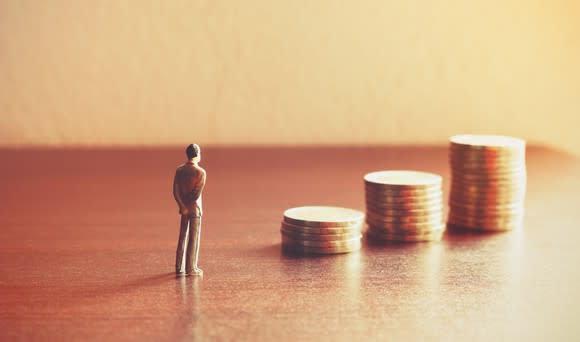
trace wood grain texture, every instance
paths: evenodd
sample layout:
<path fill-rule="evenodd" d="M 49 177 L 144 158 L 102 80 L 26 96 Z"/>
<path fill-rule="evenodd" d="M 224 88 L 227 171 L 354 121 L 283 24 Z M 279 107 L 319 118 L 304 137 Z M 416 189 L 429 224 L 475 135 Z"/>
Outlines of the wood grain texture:
<path fill-rule="evenodd" d="M 570 340 L 580 335 L 577 319 L 580 309 L 579 281 L 580 160 L 553 151 L 532 147 L 528 154 L 528 191 L 524 230 L 500 234 L 447 234 L 440 243 L 402 244 L 385 247 L 365 246 L 357 253 L 327 257 L 301 258 L 284 256 L 280 250 L 279 224 L 284 208 L 309 204 L 329 204 L 364 209 L 363 174 L 369 171 L 400 168 L 426 170 L 442 174 L 449 189 L 446 147 L 390 147 L 382 148 L 269 149 L 205 148 L 201 165 L 207 169 L 200 266 L 206 271 L 203 279 L 176 278 L 172 272 L 179 225 L 178 210 L 170 194 L 175 167 L 184 161 L 183 149 L 119 150 L 0 150 L 0 340 L 288 340 L 423 340 L 427 339 L 486 340 Z"/>

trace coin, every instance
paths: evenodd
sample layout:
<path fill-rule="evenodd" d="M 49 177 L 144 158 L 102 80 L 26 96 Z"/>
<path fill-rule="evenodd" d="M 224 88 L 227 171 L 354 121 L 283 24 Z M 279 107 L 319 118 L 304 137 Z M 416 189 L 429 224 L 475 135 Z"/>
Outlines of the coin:
<path fill-rule="evenodd" d="M 458 148 L 451 144 L 449 152 L 449 161 L 461 161 L 465 163 L 488 163 L 503 164 L 524 163 L 526 159 L 525 151 L 511 152 L 507 151 L 497 151 L 493 152 L 472 150 L 468 148 Z"/>
<path fill-rule="evenodd" d="M 413 235 L 429 233 L 440 228 L 442 224 L 442 220 L 438 222 L 434 222 L 430 224 L 420 225 L 405 224 L 401 225 L 389 225 L 381 224 L 377 225 L 373 224 L 369 224 L 368 228 L 380 233 L 403 234 Z"/>
<path fill-rule="evenodd" d="M 521 139 L 509 136 L 495 135 L 483 135 L 464 134 L 460 135 L 453 135 L 449 140 L 453 148 L 467 148 L 470 150 L 486 151 L 495 152 L 514 151 L 516 152 L 525 150 L 525 141 Z"/>
<path fill-rule="evenodd" d="M 523 194 L 526 192 L 526 188 L 524 184 L 508 186 L 488 186 L 476 184 L 460 184 L 456 183 L 452 184 L 450 188 L 450 192 L 457 192 L 457 194 L 468 194 L 484 196 L 488 195 L 509 196 L 516 196 L 519 194 Z"/>
<path fill-rule="evenodd" d="M 505 216 L 484 216 L 480 217 L 464 215 L 460 213 L 450 212 L 447 222 L 458 224 L 477 226 L 487 226 L 508 225 L 523 222 L 523 213 Z"/>
<path fill-rule="evenodd" d="M 500 186 L 496 184 L 490 184 L 486 186 L 483 182 L 482 184 L 466 183 L 462 184 L 462 183 L 456 181 L 450 187 L 451 191 L 457 191 L 469 193 L 475 193 L 484 195 L 487 194 L 510 195 L 514 195 L 520 193 L 525 193 L 526 189 L 526 183 L 516 184 L 508 184 Z"/>
<path fill-rule="evenodd" d="M 527 175 L 525 169 L 517 172 L 510 173 L 482 172 L 477 173 L 473 172 L 459 171 L 452 170 L 452 180 L 458 180 L 466 182 L 472 182 L 476 183 L 493 181 L 492 182 L 500 182 L 524 181 L 527 179 Z"/>
<path fill-rule="evenodd" d="M 329 241 L 325 241 L 317 240 L 319 241 L 307 240 L 295 239 L 282 235 L 282 244 L 287 245 L 294 245 L 310 247 L 324 248 L 343 247 L 347 247 L 360 242 L 361 236 L 357 236 L 357 237 L 346 240 Z"/>
<path fill-rule="evenodd" d="M 507 165 L 503 165 L 495 163 L 482 163 L 478 164 L 468 163 L 450 162 L 449 165 L 452 174 L 458 173 L 475 174 L 483 174 L 490 173 L 503 175 L 504 174 L 511 174 L 523 171 L 522 169 L 525 169 L 525 164 L 521 163 Z"/>
<path fill-rule="evenodd" d="M 416 231 L 402 231 L 394 230 L 392 231 L 386 230 L 382 227 L 378 227 L 373 225 L 368 226 L 367 232 L 370 230 L 377 234 L 390 235 L 410 235 L 408 236 L 415 235 L 428 235 L 437 231 L 444 230 L 446 225 L 442 222 L 433 225 L 430 229 L 426 230 Z"/>
<path fill-rule="evenodd" d="M 368 230 L 366 234 L 367 238 L 371 240 L 399 242 L 416 242 L 439 241 L 442 237 L 445 230 L 443 225 L 443 229 L 431 232 L 427 234 L 416 235 L 400 234 L 390 234 L 378 233 L 373 230 Z"/>
<path fill-rule="evenodd" d="M 443 216 L 442 212 L 436 214 L 424 216 L 395 216 L 393 217 L 377 215 L 372 213 L 367 212 L 366 222 L 369 224 L 376 224 L 380 225 L 382 223 L 405 224 L 414 224 L 436 222 L 440 222 L 443 220 Z"/>
<path fill-rule="evenodd" d="M 383 201 L 378 199 L 366 198 L 365 203 L 370 206 L 377 208 L 395 209 L 402 210 L 424 209 L 432 207 L 441 206 L 442 200 L 442 195 L 425 201 L 419 200 L 412 200 L 405 202 L 402 201 L 398 202 Z"/>
<path fill-rule="evenodd" d="M 439 199 L 442 197 L 443 193 L 440 187 L 437 191 L 433 191 L 422 195 L 409 196 L 405 196 L 398 194 L 379 192 L 373 190 L 367 189 L 365 192 L 365 199 L 369 200 L 378 201 L 385 203 L 390 203 L 394 204 L 403 203 L 427 202 Z"/>
<path fill-rule="evenodd" d="M 475 230 L 509 230 L 520 226 L 523 221 L 527 176 L 525 162 L 525 141 L 517 138 L 502 136 L 476 135 L 459 135 L 450 138 L 449 159 L 451 170 L 451 187 L 450 185 L 448 224 Z"/>
<path fill-rule="evenodd" d="M 493 212 L 509 213 L 510 212 L 522 211 L 524 207 L 523 202 L 507 202 L 503 204 L 491 203 L 482 201 L 477 203 L 468 203 L 466 202 L 458 203 L 451 200 L 450 198 L 449 207 L 458 210 L 456 211 L 474 212 L 478 212 L 480 211 L 488 213 Z"/>
<path fill-rule="evenodd" d="M 436 220 L 424 222 L 413 222 L 407 223 L 405 222 L 401 223 L 397 222 L 390 222 L 374 221 L 368 224 L 378 229 L 387 230 L 394 230 L 417 231 L 422 231 L 431 230 L 435 227 L 439 226 L 443 220 Z"/>
<path fill-rule="evenodd" d="M 378 241 L 412 241 L 435 240 L 442 234 L 437 235 L 437 231 L 444 230 L 443 220 L 442 177 L 433 173 L 405 170 L 375 171 L 364 175 L 366 214 L 367 232 L 369 236 L 376 235 Z"/>
<path fill-rule="evenodd" d="M 453 184 L 450 190 L 450 198 L 462 200 L 464 196 L 468 197 L 473 199 L 478 198 L 494 197 L 499 198 L 513 198 L 511 199 L 521 198 L 525 197 L 526 189 L 525 187 L 515 187 L 511 188 L 505 187 L 490 187 L 486 188 L 482 186 L 464 186 Z"/>
<path fill-rule="evenodd" d="M 483 232 L 485 231 L 490 232 L 494 232 L 507 231 L 516 230 L 521 228 L 523 224 L 521 222 L 517 223 L 512 223 L 499 225 L 489 226 L 487 227 L 479 225 L 469 225 L 458 223 L 454 223 L 448 222 L 447 225 L 451 230 L 460 230 L 479 231 Z"/>
<path fill-rule="evenodd" d="M 368 173 L 364 177 L 364 181 L 368 184 L 380 188 L 397 190 L 402 189 L 439 189 L 442 182 L 441 176 L 431 173 L 407 170 L 391 170 L 387 171 L 380 171 Z"/>
<path fill-rule="evenodd" d="M 435 196 L 434 194 L 441 190 L 441 187 L 425 188 L 411 188 L 393 189 L 389 189 L 374 187 L 365 186 L 365 193 L 373 195 L 374 194 L 388 196 L 394 196 L 403 198 L 410 197 L 424 197 Z"/>
<path fill-rule="evenodd" d="M 519 207 L 509 208 L 504 209 L 502 208 L 496 209 L 492 207 L 474 207 L 470 208 L 454 206 L 450 205 L 449 210 L 451 213 L 469 217 L 498 217 L 502 216 L 504 217 L 518 215 L 524 211 L 523 205 Z"/>
<path fill-rule="evenodd" d="M 311 241 L 342 241 L 351 239 L 356 238 L 361 238 L 361 231 L 357 230 L 351 232 L 339 234 L 312 234 L 296 232 L 291 230 L 287 230 L 281 227 L 281 234 L 291 239 L 299 239 Z"/>
<path fill-rule="evenodd" d="M 335 254 L 348 253 L 360 250 L 362 244 L 359 238 L 358 243 L 354 243 L 349 246 L 345 246 L 325 248 L 310 247 L 295 245 L 282 245 L 283 252 L 302 255 L 319 254 Z"/>
<path fill-rule="evenodd" d="M 447 225 L 448 227 L 451 226 L 453 230 L 459 230 L 482 231 L 492 232 L 509 231 L 516 230 L 520 229 L 524 223 L 520 222 L 502 223 L 492 224 L 468 223 L 454 222 L 449 221 Z"/>
<path fill-rule="evenodd" d="M 315 206 L 289 208 L 284 214 L 280 229 L 283 250 L 303 254 L 327 254 L 344 253 L 360 249 L 362 236 L 361 232 L 364 222 L 364 214 L 357 210 L 339 207 Z"/>
<path fill-rule="evenodd" d="M 461 198 L 463 202 L 459 203 L 455 202 L 458 197 L 453 195 L 450 195 L 448 204 L 457 204 L 457 206 L 465 205 L 469 207 L 475 207 L 480 206 L 487 207 L 514 207 L 517 205 L 522 204 L 524 200 L 523 196 L 516 197 L 514 196 L 510 197 L 488 196 L 476 196 L 478 195 L 471 196 L 468 194 L 463 194 Z"/>
<path fill-rule="evenodd" d="M 441 212 L 443 208 L 443 204 L 439 203 L 431 207 L 422 208 L 414 209 L 402 209 L 394 208 L 396 209 L 384 208 L 380 208 L 372 206 L 367 203 L 367 213 L 371 212 L 378 215 L 385 216 L 425 216 L 435 214 Z"/>
<path fill-rule="evenodd" d="M 313 234 L 323 235 L 330 234 L 332 235 L 337 234 L 344 234 L 358 232 L 360 233 L 363 227 L 363 220 L 361 222 L 351 226 L 337 227 L 306 227 L 289 224 L 285 222 L 281 222 L 281 229 L 298 233 Z"/>
<path fill-rule="evenodd" d="M 459 175 L 453 175 L 451 177 L 452 185 L 456 186 L 461 185 L 474 187 L 475 186 L 508 188 L 521 187 L 525 186 L 527 182 L 527 178 L 525 176 L 523 177 L 500 179 L 488 179 L 488 180 L 480 178 L 481 179 L 467 179 Z"/>
<path fill-rule="evenodd" d="M 294 225 L 308 227 L 343 227 L 355 225 L 363 221 L 364 217 L 363 213 L 357 210 L 339 207 L 321 206 L 306 206 L 288 209 L 284 213 L 284 222 Z"/>

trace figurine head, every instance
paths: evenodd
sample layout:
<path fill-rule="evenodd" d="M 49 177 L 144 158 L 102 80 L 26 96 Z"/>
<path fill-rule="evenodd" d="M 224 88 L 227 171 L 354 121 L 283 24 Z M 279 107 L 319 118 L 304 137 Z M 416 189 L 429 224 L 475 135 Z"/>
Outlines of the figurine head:
<path fill-rule="evenodd" d="M 190 160 L 194 160 L 194 162 L 199 162 L 200 158 L 200 149 L 198 145 L 196 144 L 190 144 L 186 149 L 186 154 L 188 159 Z"/>

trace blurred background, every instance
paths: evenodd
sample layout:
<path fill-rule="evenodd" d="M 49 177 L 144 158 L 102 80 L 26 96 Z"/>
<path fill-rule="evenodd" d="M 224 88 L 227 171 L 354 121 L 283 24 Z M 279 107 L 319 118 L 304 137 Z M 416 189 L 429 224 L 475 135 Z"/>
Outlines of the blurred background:
<path fill-rule="evenodd" d="M 251 0 L 241 1 L 69 0 L 0 0 L 0 146 L 90 146 L 181 145 L 191 142 L 215 145 L 444 144 L 450 135 L 458 133 L 493 133 L 519 136 L 529 141 L 580 154 L 580 2 L 574 0 L 344 1 L 317 0 L 313 1 Z"/>

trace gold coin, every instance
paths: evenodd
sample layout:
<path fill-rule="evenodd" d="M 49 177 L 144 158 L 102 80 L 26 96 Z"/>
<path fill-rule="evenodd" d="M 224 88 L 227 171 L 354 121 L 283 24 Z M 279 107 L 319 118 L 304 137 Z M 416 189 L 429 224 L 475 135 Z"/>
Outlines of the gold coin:
<path fill-rule="evenodd" d="M 526 144 L 524 140 L 514 137 L 497 135 L 465 134 L 460 135 L 453 135 L 449 140 L 452 148 L 472 150 L 495 153 L 500 152 L 511 152 L 515 153 L 526 150 L 525 149 Z"/>
<path fill-rule="evenodd" d="M 526 191 L 526 185 L 513 185 L 495 186 L 491 183 L 488 187 L 483 184 L 472 184 L 470 185 L 453 183 L 450 188 L 450 193 L 459 194 L 463 193 L 464 194 L 482 195 L 513 196 L 520 196 L 525 195 Z"/>
<path fill-rule="evenodd" d="M 365 203 L 369 206 L 379 208 L 402 209 L 420 209 L 424 208 L 433 207 L 441 204 L 443 199 L 441 195 L 428 200 L 414 200 L 403 202 L 393 202 L 380 200 L 376 199 L 366 198 Z"/>
<path fill-rule="evenodd" d="M 510 227 L 520 225 L 523 221 L 523 219 L 511 220 L 477 220 L 465 218 L 461 218 L 453 216 L 450 216 L 446 222 L 457 225 L 472 227 L 483 227 L 495 229 L 499 229 L 503 227 L 509 227 L 505 229 L 508 229 Z"/>
<path fill-rule="evenodd" d="M 444 195 L 441 189 L 437 189 L 439 190 L 428 194 L 416 196 L 403 196 L 370 191 L 365 191 L 365 199 L 385 203 L 390 203 L 394 204 L 403 203 L 416 203 L 427 202 L 439 199 Z"/>
<path fill-rule="evenodd" d="M 284 212 L 284 222 L 294 225 L 309 227 L 339 227 L 352 226 L 361 223 L 364 218 L 364 213 L 353 209 L 339 207 L 321 206 L 306 206 L 304 207 L 298 207 L 289 209 Z"/>
<path fill-rule="evenodd" d="M 419 209 L 433 207 L 440 205 L 443 201 L 443 195 L 437 197 L 433 197 L 425 200 L 417 199 L 419 200 L 412 200 L 396 202 L 382 201 L 381 199 L 365 198 L 365 204 L 380 208 L 397 209 Z"/>
<path fill-rule="evenodd" d="M 303 240 L 314 241 L 343 241 L 355 238 L 361 238 L 361 231 L 355 231 L 347 233 L 339 234 L 315 234 L 301 233 L 290 230 L 287 230 L 281 227 L 281 234 L 291 239 Z"/>
<path fill-rule="evenodd" d="M 508 198 L 510 197 L 486 196 L 488 197 L 478 196 L 461 196 L 450 194 L 448 203 L 457 203 L 459 206 L 466 205 L 470 207 L 493 207 L 510 206 L 514 206 L 519 203 L 525 202 L 523 196 Z"/>
<path fill-rule="evenodd" d="M 439 216 L 443 211 L 443 207 L 442 205 L 437 208 L 433 208 L 432 210 L 415 210 L 411 211 L 397 210 L 379 210 L 371 207 L 367 207 L 366 211 L 367 217 L 375 217 L 379 219 L 383 219 L 387 220 L 401 218 L 426 218 Z"/>
<path fill-rule="evenodd" d="M 510 161 L 488 160 L 477 160 L 462 158 L 461 159 L 449 158 L 449 165 L 452 171 L 463 172 L 493 172 L 508 173 L 520 171 L 526 169 L 525 161 Z"/>
<path fill-rule="evenodd" d="M 326 248 L 331 247 L 335 247 L 348 246 L 356 242 L 356 241 L 360 241 L 360 236 L 346 240 L 334 241 L 319 241 L 321 240 L 315 241 L 309 240 L 293 239 L 286 236 L 282 234 L 282 243 L 286 245 L 296 245 L 310 247 Z"/>
<path fill-rule="evenodd" d="M 453 202 L 449 201 L 449 210 L 452 210 L 456 212 L 477 213 L 510 213 L 519 212 L 524 210 L 524 202 L 518 202 L 502 204 L 485 203 L 485 202 L 477 204 L 472 204 L 464 202 L 462 203 Z"/>
<path fill-rule="evenodd" d="M 456 162 L 472 164 L 483 164 L 487 165 L 491 164 L 502 165 L 506 165 L 525 164 L 526 158 L 525 151 L 521 151 L 516 153 L 494 152 L 485 152 L 470 150 L 462 150 L 451 146 L 448 156 L 449 162 Z"/>
<path fill-rule="evenodd" d="M 281 224 L 281 229 L 298 233 L 326 235 L 328 234 L 333 235 L 337 234 L 360 233 L 363 227 L 364 220 L 355 225 L 342 227 L 307 227 L 294 225 L 283 222 Z"/>
<path fill-rule="evenodd" d="M 444 233 L 444 229 L 437 231 L 429 233 L 431 234 L 416 235 L 394 234 L 379 234 L 374 231 L 370 230 L 366 233 L 367 238 L 371 240 L 377 241 L 408 242 L 417 242 L 440 241 Z"/>
<path fill-rule="evenodd" d="M 417 236 L 424 235 L 429 235 L 435 232 L 437 232 L 445 229 L 446 225 L 442 222 L 435 225 L 430 230 L 418 231 L 387 231 L 381 227 L 377 227 L 369 224 L 367 231 L 371 231 L 374 233 L 381 235 L 405 235 L 409 236 L 413 235 Z"/>
<path fill-rule="evenodd" d="M 524 161 L 526 157 L 526 153 L 525 149 L 519 150 L 498 150 L 494 151 L 473 149 L 459 146 L 454 144 L 449 144 L 449 151 L 448 155 L 450 159 L 464 159 L 480 161 L 483 160 L 493 160 L 510 162 L 511 161 Z"/>
<path fill-rule="evenodd" d="M 366 223 L 371 224 L 379 225 L 382 223 L 405 224 L 419 224 L 417 223 L 426 224 L 432 222 L 442 222 L 443 218 L 443 213 L 441 212 L 432 215 L 422 216 L 382 216 L 367 212 Z"/>
<path fill-rule="evenodd" d="M 510 179 L 509 178 L 505 179 L 470 179 L 463 177 L 459 175 L 452 175 L 451 180 L 452 185 L 478 186 L 491 187 L 489 186 L 498 187 L 525 187 L 527 182 L 527 177 L 522 177 Z"/>
<path fill-rule="evenodd" d="M 451 180 L 451 186 L 462 187 L 483 187 L 487 188 L 491 187 L 498 188 L 521 188 L 526 187 L 527 183 L 527 178 L 513 179 L 467 179 L 457 176 L 452 175 Z"/>
<path fill-rule="evenodd" d="M 373 213 L 379 216 L 396 216 L 394 217 L 403 216 L 428 216 L 440 213 L 443 209 L 443 203 L 439 203 L 432 207 L 416 209 L 396 209 L 382 208 L 372 207 L 368 205 L 366 209 L 367 213 Z"/>
<path fill-rule="evenodd" d="M 382 171 L 372 172 L 365 175 L 364 178 L 365 183 L 369 185 L 384 189 L 400 190 L 401 189 L 423 189 L 438 188 L 442 183 L 442 177 L 436 174 L 418 171 L 406 170 L 389 170 L 387 171 Z"/>
<path fill-rule="evenodd" d="M 487 199 L 494 200 L 499 200 L 504 202 L 509 201 L 515 202 L 524 200 L 526 192 L 525 189 L 512 190 L 500 189 L 495 189 L 491 188 L 487 189 L 470 189 L 468 190 L 452 188 L 449 193 L 449 199 L 453 199 L 457 202 L 467 201 L 471 200 L 472 202 L 483 201 Z"/>
<path fill-rule="evenodd" d="M 460 180 L 452 180 L 450 188 L 455 189 L 480 190 L 501 191 L 524 190 L 527 185 L 526 181 L 500 182 L 495 181 L 481 182 L 472 182 Z"/>
<path fill-rule="evenodd" d="M 513 173 L 491 173 L 493 172 L 475 174 L 477 173 L 457 172 L 453 172 L 451 177 L 452 181 L 457 180 L 467 182 L 476 182 L 474 183 L 483 182 L 513 182 L 524 181 L 527 179 L 527 175 L 525 171 L 521 172 Z"/>
<path fill-rule="evenodd" d="M 373 187 L 365 185 L 365 193 L 367 194 L 381 196 L 399 197 L 403 198 L 410 197 L 424 197 L 437 196 L 438 193 L 441 192 L 441 186 L 430 188 L 420 188 L 412 189 L 414 188 L 400 189 L 396 190 Z"/>
<path fill-rule="evenodd" d="M 488 226 L 463 224 L 459 224 L 448 222 L 447 226 L 451 230 L 479 231 L 482 232 L 486 231 L 489 232 L 494 232 L 507 231 L 516 230 L 521 228 L 523 224 L 521 222 L 513 224 L 508 224 L 496 225 Z"/>
<path fill-rule="evenodd" d="M 518 223 L 523 222 L 523 214 L 508 216 L 497 217 L 493 216 L 489 216 L 479 217 L 450 212 L 448 216 L 447 222 L 463 225 L 474 226 L 487 226 L 510 225 Z"/>
<path fill-rule="evenodd" d="M 450 163 L 449 167 L 452 175 L 459 175 L 463 174 L 474 175 L 486 175 L 490 174 L 497 175 L 507 175 L 511 174 L 522 173 L 526 171 L 527 169 L 525 165 L 512 165 L 512 166 L 492 164 L 484 164 L 480 165 L 472 164 L 468 164 L 464 163 L 460 165 L 456 163 Z"/>
<path fill-rule="evenodd" d="M 476 214 L 453 211 L 450 211 L 448 215 L 448 221 L 453 220 L 457 222 L 486 224 L 489 223 L 500 223 L 517 222 L 523 220 L 524 213 L 501 214 L 495 213 L 486 214 L 480 213 L 474 213 Z"/>
<path fill-rule="evenodd" d="M 376 187 L 365 186 L 365 197 L 376 198 L 383 198 L 388 199 L 392 201 L 403 201 L 415 199 L 427 199 L 439 196 L 442 194 L 442 187 L 440 186 L 435 188 L 419 189 L 402 189 L 394 191 L 391 190 L 379 189 Z"/>
<path fill-rule="evenodd" d="M 438 227 L 444 220 L 440 220 L 438 221 L 416 222 L 383 222 L 373 221 L 373 224 L 368 224 L 378 229 L 389 230 L 394 230 L 417 231 L 422 231 L 431 230 L 435 227 Z"/>
<path fill-rule="evenodd" d="M 332 247 L 326 248 L 309 247 L 297 245 L 282 245 L 283 251 L 287 253 L 308 255 L 313 254 L 339 254 L 353 252 L 361 249 L 362 243 L 360 239 L 356 242 L 349 246 Z"/>
<path fill-rule="evenodd" d="M 485 186 L 469 185 L 465 185 L 451 184 L 450 195 L 459 196 L 492 197 L 517 198 L 524 197 L 526 192 L 526 186 L 502 187 Z"/>
<path fill-rule="evenodd" d="M 368 225 L 368 228 L 375 231 L 379 233 L 404 234 L 423 234 L 428 233 L 441 228 L 442 221 L 438 221 L 440 222 L 430 224 L 420 225 L 405 224 L 399 225 L 386 225 L 381 223 L 380 225 Z"/>
<path fill-rule="evenodd" d="M 456 213 L 479 214 L 495 215 L 506 214 L 512 214 L 524 211 L 524 202 L 514 202 L 513 204 L 511 203 L 501 205 L 493 204 L 492 203 L 488 204 L 472 205 L 464 203 L 464 204 L 449 203 L 449 211 L 452 211 Z"/>

